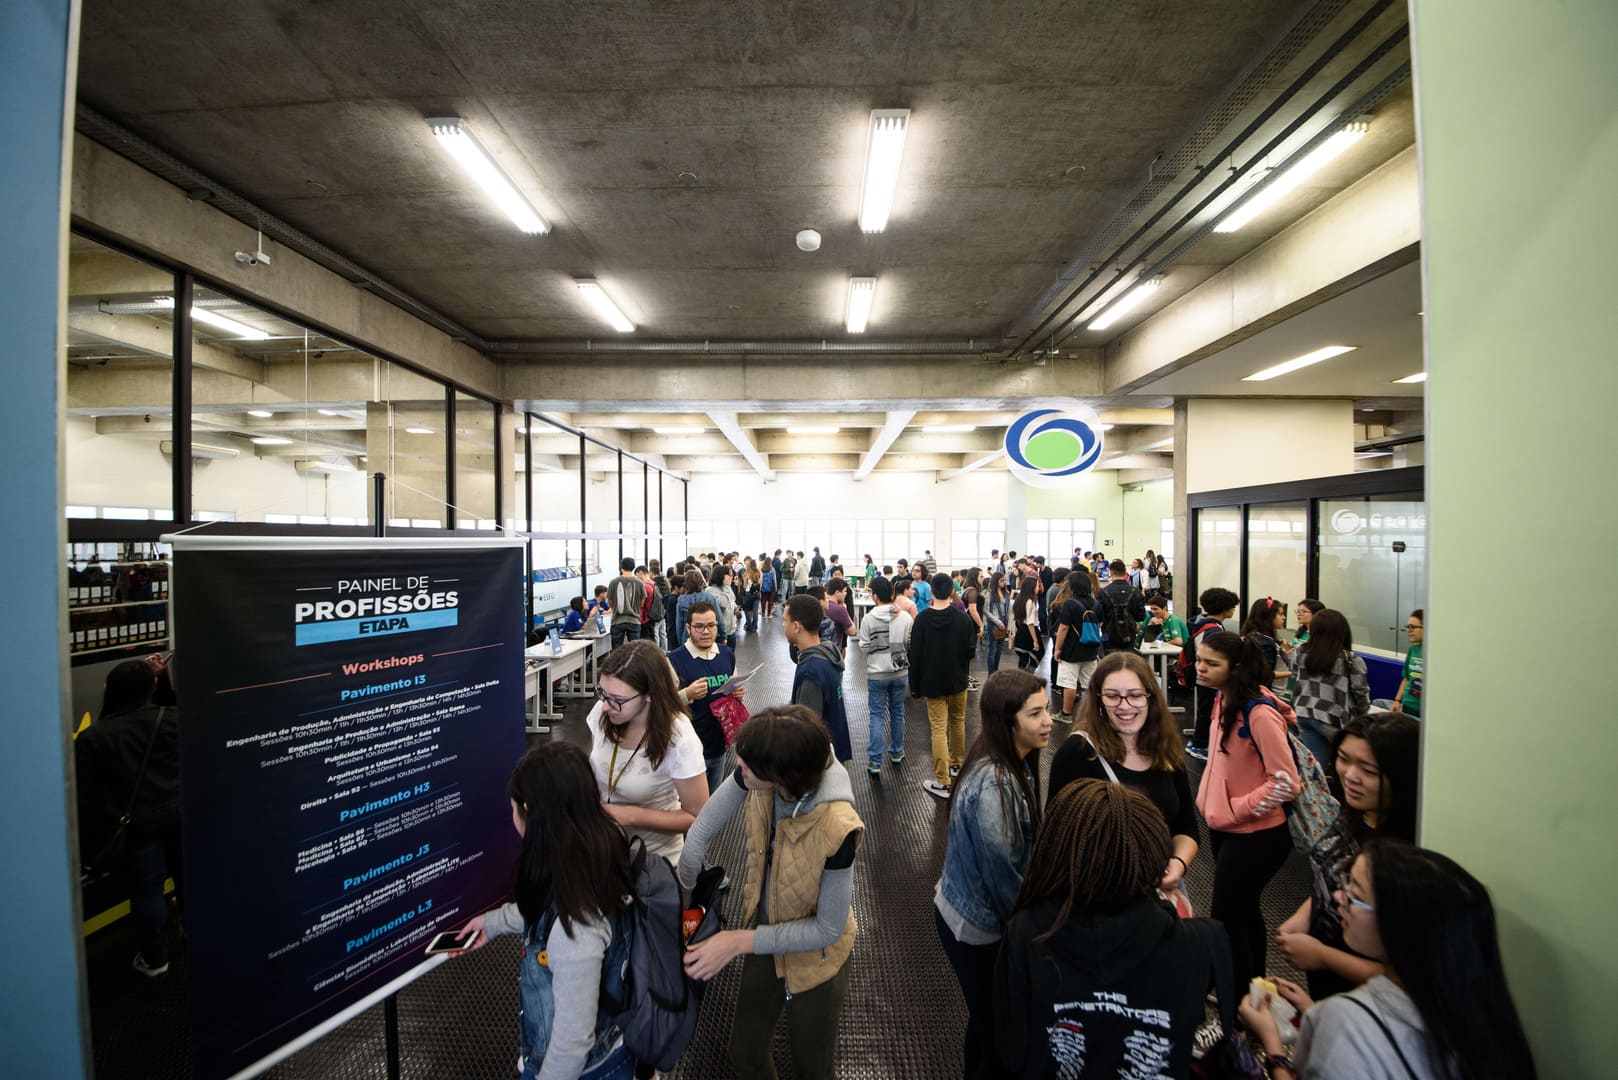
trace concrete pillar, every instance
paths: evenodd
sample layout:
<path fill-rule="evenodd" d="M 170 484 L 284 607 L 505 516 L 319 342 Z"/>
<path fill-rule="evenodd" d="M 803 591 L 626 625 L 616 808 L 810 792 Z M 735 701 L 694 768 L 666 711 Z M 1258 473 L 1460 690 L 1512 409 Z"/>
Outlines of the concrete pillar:
<path fill-rule="evenodd" d="M 1568 0 L 1555 4 L 1479 4 L 1469 0 L 1417 0 L 1412 4 L 1423 201 L 1430 566 L 1420 827 L 1421 842 L 1456 859 L 1489 887 L 1498 916 L 1506 968 L 1543 1077 L 1607 1076 L 1618 1058 L 1618 1027 L 1610 1019 L 1618 991 L 1618 944 L 1607 899 L 1618 892 L 1612 823 L 1618 816 L 1612 770 L 1618 747 L 1611 706 L 1612 636 L 1559 618 L 1564 604 L 1606 615 L 1618 601 L 1618 564 L 1609 553 L 1618 518 L 1613 496 L 1611 410 L 1618 391 L 1611 284 L 1612 193 L 1618 189 L 1618 114 L 1618 8 L 1608 0 Z M 1524 591 L 1501 572 L 1500 550 L 1528 545 L 1550 558 L 1539 605 L 1557 630 L 1502 643 L 1502 598 Z"/>
<path fill-rule="evenodd" d="M 7 510 L 6 548 L 9 566 L 6 619 L 0 621 L 0 648 L 11 672 L 6 750 L 0 765 L 0 864 L 9 868 L 7 908 L 14 931 L 0 954 L 0 979 L 7 987 L 0 1028 L 5 1036 L 8 1075 L 81 1078 L 89 1072 L 88 1012 L 84 987 L 77 844 L 67 715 L 64 480 L 63 471 L 65 304 L 67 207 L 65 194 L 76 71 L 79 5 L 73 0 L 33 0 L 0 5 L 0 88 L 8 105 L 0 121 L 0 192 L 0 236 L 0 288 L 14 306 L 7 328 L 10 348 L 19 361 L 8 366 L 6 393 L 0 396 L 0 426 L 7 434 L 8 466 L 0 475 L 0 502 Z"/>

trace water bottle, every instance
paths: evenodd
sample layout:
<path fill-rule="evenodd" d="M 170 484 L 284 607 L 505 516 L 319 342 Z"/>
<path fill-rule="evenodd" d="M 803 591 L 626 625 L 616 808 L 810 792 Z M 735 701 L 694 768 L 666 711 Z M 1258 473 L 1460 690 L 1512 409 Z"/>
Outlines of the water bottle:
<path fill-rule="evenodd" d="M 598 612 L 596 616 L 596 622 L 599 634 L 604 634 L 608 633 L 608 627 L 605 614 Z"/>
<path fill-rule="evenodd" d="M 549 643 L 553 655 L 559 655 L 562 648 L 561 637 L 559 629 L 554 623 L 549 629 Z"/>

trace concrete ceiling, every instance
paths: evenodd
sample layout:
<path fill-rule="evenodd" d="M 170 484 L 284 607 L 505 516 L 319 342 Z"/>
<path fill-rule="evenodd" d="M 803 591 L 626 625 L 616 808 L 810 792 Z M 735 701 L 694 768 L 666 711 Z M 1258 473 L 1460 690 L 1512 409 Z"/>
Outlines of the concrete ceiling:
<path fill-rule="evenodd" d="M 490 339 L 600 337 L 570 281 L 597 275 L 633 310 L 648 337 L 806 340 L 842 333 L 843 286 L 850 273 L 880 276 L 872 333 L 895 338 L 997 339 L 1141 185 L 1154 158 L 1180 142 L 1240 74 L 1310 5 L 1290 0 L 1185 3 L 953 2 L 893 9 L 858 3 L 741 6 L 716 0 L 653 8 L 618 2 L 572 5 L 507 2 L 274 3 L 132 5 L 92 0 L 84 8 L 79 91 L 87 103 Z M 435 146 L 422 118 L 462 114 L 557 226 L 548 237 L 525 237 L 509 226 Z M 856 227 L 868 110 L 895 105 L 914 110 L 893 217 L 885 234 L 866 238 Z M 817 227 L 825 245 L 811 256 L 793 247 L 794 232 Z"/>

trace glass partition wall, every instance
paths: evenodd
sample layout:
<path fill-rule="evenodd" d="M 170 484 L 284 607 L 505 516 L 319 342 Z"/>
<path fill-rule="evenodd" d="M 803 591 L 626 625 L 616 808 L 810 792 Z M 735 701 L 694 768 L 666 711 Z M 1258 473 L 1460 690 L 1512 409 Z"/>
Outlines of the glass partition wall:
<path fill-rule="evenodd" d="M 1231 628 L 1236 630 L 1255 598 L 1272 597 L 1288 606 L 1288 628 L 1296 632 L 1296 602 L 1311 596 L 1346 615 L 1356 647 L 1398 656 L 1409 646 L 1403 631 L 1405 615 L 1424 604 L 1426 581 L 1425 508 L 1421 468 L 1382 471 L 1228 492 L 1201 493 L 1190 496 L 1192 577 L 1188 593 L 1193 605 L 1199 592 L 1213 586 L 1227 587 L 1241 596 L 1241 606 Z"/>

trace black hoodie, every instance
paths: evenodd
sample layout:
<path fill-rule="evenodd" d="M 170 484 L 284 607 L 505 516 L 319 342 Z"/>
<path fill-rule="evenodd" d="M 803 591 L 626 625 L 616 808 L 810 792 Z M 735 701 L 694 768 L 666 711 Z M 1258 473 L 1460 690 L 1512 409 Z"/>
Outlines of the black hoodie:
<path fill-rule="evenodd" d="M 917 614 L 912 626 L 910 640 L 910 687 L 913 694 L 923 697 L 945 697 L 966 691 L 969 669 L 975 652 L 976 628 L 970 617 L 952 605 L 941 609 L 929 606 Z"/>
<path fill-rule="evenodd" d="M 996 971 L 993 1008 L 1002 1075 L 1023 1078 L 1185 1077 L 1189 1074 L 1194 1031 L 1204 1018 L 1204 997 L 1213 984 L 1214 963 L 1230 964 L 1229 949 L 1223 930 L 1204 920 L 1179 920 L 1155 896 L 1136 900 L 1114 915 L 1072 916 L 1048 942 L 1033 941 L 1054 923 L 1061 904 L 1052 898 L 1014 915 L 1007 926 Z"/>

